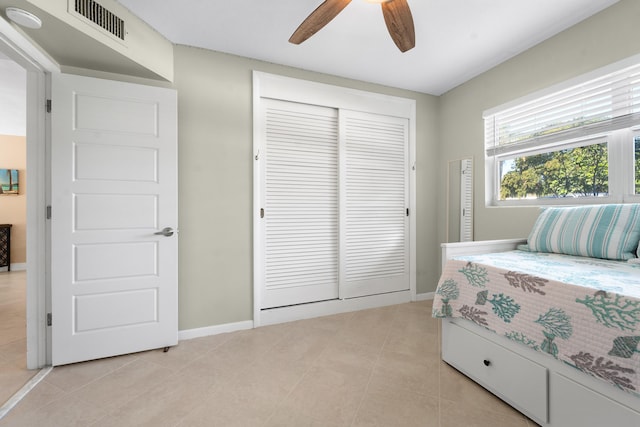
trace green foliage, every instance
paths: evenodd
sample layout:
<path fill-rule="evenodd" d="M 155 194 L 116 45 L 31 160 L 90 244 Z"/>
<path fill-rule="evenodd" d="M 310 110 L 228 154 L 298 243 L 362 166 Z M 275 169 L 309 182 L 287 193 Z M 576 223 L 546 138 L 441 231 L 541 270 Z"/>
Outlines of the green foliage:
<path fill-rule="evenodd" d="M 559 337 L 563 339 L 568 339 L 573 333 L 570 317 L 561 309 L 557 308 L 551 308 L 544 314 L 539 316 L 539 318 L 534 322 L 541 325 L 548 333 L 552 337 Z"/>
<path fill-rule="evenodd" d="M 498 294 L 499 295 L 494 294 L 491 300 L 487 301 L 492 304 L 494 313 L 499 317 L 506 323 L 510 323 L 514 316 L 518 313 L 520 309 L 520 305 L 516 303 L 511 297 L 507 296 L 502 293 Z"/>
<path fill-rule="evenodd" d="M 576 299 L 576 302 L 583 304 L 590 309 L 598 322 L 609 328 L 618 328 L 624 331 L 634 331 L 637 324 L 640 324 L 640 301 L 627 299 L 617 294 L 609 295 L 604 292 L 597 292 L 594 296 L 586 295 L 584 300 Z"/>
<path fill-rule="evenodd" d="M 523 198 L 532 195 L 541 197 L 594 196 L 608 193 L 608 164 L 607 143 L 602 143 L 524 157 L 516 158 L 512 170 L 505 173 L 502 178 L 500 190 L 500 199 L 517 198 Z"/>
<path fill-rule="evenodd" d="M 488 273 L 486 269 L 476 264 L 469 262 L 463 268 L 458 271 L 464 275 L 472 286 L 477 287 L 485 287 L 485 285 L 488 281 Z"/>
<path fill-rule="evenodd" d="M 636 138 L 635 143 L 635 194 L 640 194 L 640 138 Z"/>

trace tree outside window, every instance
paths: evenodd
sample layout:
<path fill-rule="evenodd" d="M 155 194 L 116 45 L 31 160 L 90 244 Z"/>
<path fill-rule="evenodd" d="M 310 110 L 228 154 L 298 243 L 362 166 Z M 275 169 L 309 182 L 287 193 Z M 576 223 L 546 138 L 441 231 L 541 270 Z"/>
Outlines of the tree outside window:
<path fill-rule="evenodd" d="M 540 154 L 520 157 L 500 162 L 501 172 L 500 195 L 501 200 L 533 198 L 594 197 L 605 196 L 609 191 L 608 149 L 607 142 L 580 147 L 570 148 Z M 640 168 L 636 167 L 636 191 L 640 191 Z M 636 142 L 636 163 L 640 162 L 640 137 Z"/>

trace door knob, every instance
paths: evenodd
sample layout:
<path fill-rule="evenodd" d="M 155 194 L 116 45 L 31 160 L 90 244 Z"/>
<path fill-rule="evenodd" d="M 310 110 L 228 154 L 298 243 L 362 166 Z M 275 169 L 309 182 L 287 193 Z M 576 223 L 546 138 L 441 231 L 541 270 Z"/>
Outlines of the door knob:
<path fill-rule="evenodd" d="M 156 235 L 161 235 L 167 237 L 169 237 L 173 235 L 174 233 L 173 229 L 170 227 L 166 227 L 162 230 L 154 233 Z"/>

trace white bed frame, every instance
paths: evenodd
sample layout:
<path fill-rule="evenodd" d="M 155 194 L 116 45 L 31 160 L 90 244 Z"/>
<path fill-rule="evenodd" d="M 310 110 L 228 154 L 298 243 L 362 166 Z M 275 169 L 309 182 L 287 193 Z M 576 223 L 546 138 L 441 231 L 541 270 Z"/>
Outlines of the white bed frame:
<path fill-rule="evenodd" d="M 442 359 L 543 427 L 613 427 L 640 426 L 640 398 L 584 373 L 551 357 L 505 338 L 464 319 L 442 319 Z M 452 243 L 442 244 L 442 266 L 454 256 L 499 252 L 515 249 L 518 244 L 527 243 L 524 239 Z"/>

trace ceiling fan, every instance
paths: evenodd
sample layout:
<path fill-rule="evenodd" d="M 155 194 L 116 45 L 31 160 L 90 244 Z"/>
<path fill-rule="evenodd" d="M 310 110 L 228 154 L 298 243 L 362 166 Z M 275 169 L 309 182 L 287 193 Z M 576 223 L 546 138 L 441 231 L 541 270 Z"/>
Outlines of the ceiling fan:
<path fill-rule="evenodd" d="M 412 15 L 407 0 L 366 0 L 373 3 L 380 3 L 381 5 L 385 22 L 390 35 L 394 42 L 401 52 L 405 52 L 411 49 L 415 46 L 415 30 Z M 340 13 L 352 0 L 326 0 L 315 9 L 300 25 L 292 35 L 288 41 L 294 44 L 300 44 L 312 36 L 321 29 Z"/>

